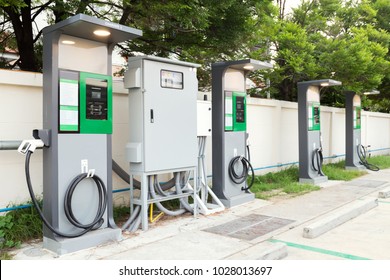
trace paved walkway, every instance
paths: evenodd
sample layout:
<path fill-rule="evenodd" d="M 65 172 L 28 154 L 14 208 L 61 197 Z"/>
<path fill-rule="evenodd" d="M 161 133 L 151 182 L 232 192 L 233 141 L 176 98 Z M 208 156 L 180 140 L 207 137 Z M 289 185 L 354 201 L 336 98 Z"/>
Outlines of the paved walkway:
<path fill-rule="evenodd" d="M 26 259 L 43 260 L 54 259 L 93 260 L 97 259 L 116 260 L 209 260 L 242 259 L 328 260 L 337 259 L 390 259 L 390 198 L 378 198 L 378 192 L 388 188 L 390 180 L 390 169 L 378 171 L 348 182 L 329 182 L 322 186 L 321 190 L 297 197 L 272 203 L 267 201 L 258 200 L 207 216 L 200 215 L 195 218 L 189 214 L 174 218 L 169 218 L 151 225 L 149 231 L 123 236 L 124 240 L 68 254 L 58 256 L 42 248 L 42 243 L 26 244 L 15 252 L 14 259 Z M 331 229 L 315 238 L 303 238 L 303 229 L 316 224 L 322 224 L 331 217 L 340 220 L 337 215 L 359 203 L 371 200 L 375 202 L 375 207 Z"/>

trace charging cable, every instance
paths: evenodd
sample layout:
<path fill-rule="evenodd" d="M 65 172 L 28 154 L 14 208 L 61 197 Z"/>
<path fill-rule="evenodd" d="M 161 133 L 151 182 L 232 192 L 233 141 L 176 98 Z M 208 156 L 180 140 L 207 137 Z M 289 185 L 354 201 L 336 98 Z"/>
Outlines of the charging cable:
<path fill-rule="evenodd" d="M 23 140 L 17 151 L 26 156 L 25 163 L 25 172 L 27 184 L 30 196 L 35 207 L 41 219 L 47 228 L 54 233 L 62 237 L 71 238 L 79 237 L 92 230 L 99 228 L 104 222 L 103 216 L 105 212 L 107 203 L 107 197 L 106 188 L 102 179 L 97 176 L 94 172 L 82 173 L 77 176 L 73 179 L 65 193 L 64 206 L 65 215 L 71 224 L 78 228 L 83 229 L 80 232 L 71 234 L 61 232 L 53 227 L 45 217 L 40 207 L 33 191 L 30 174 L 30 159 L 36 148 L 43 147 L 45 143 L 39 139 L 32 140 Z M 98 191 L 99 200 L 97 213 L 93 221 L 88 224 L 84 224 L 80 223 L 73 213 L 72 204 L 71 204 L 74 191 L 79 183 L 86 178 L 90 178 L 94 181 Z"/>
<path fill-rule="evenodd" d="M 357 147 L 357 153 L 361 164 L 367 168 L 368 169 L 372 171 L 379 171 L 380 169 L 378 166 L 368 163 L 367 158 L 367 148 L 371 146 L 368 146 L 366 147 L 360 144 L 358 144 Z"/>
<path fill-rule="evenodd" d="M 314 171 L 318 172 L 319 175 L 324 176 L 326 176 L 325 175 L 322 170 L 323 162 L 323 158 L 322 147 L 321 147 L 314 150 L 312 156 L 312 167 Z"/>
<path fill-rule="evenodd" d="M 243 187 L 240 189 L 246 192 L 249 192 L 249 190 L 252 186 L 254 182 L 255 177 L 253 168 L 248 159 L 247 159 L 243 156 L 237 156 L 233 158 L 232 158 L 229 164 L 228 169 L 229 176 L 232 181 L 236 184 L 241 184 L 245 182 L 249 176 L 249 172 L 251 172 L 251 180 L 247 187 Z M 242 173 L 237 173 L 235 167 L 240 164 L 241 164 Z"/>
<path fill-rule="evenodd" d="M 323 163 L 323 157 L 322 138 L 322 134 L 320 130 L 320 143 L 319 148 L 315 149 L 312 154 L 312 167 L 314 171 L 319 172 L 317 173 L 321 176 L 325 176 L 322 169 Z"/>

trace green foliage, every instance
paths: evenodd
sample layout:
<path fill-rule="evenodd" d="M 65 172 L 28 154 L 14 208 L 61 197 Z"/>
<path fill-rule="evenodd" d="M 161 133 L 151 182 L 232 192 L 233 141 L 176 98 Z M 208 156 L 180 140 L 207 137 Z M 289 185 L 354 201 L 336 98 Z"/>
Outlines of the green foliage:
<path fill-rule="evenodd" d="M 267 76 L 275 86 L 277 90 L 274 97 L 278 99 L 289 100 L 297 100 L 296 89 L 296 82 L 303 80 L 310 79 L 314 77 L 318 67 L 313 53 L 315 49 L 314 44 L 310 42 L 306 32 L 300 25 L 292 22 L 285 22 L 280 25 L 280 29 L 273 39 L 277 52 L 275 58 L 276 64 L 272 72 Z"/>
<path fill-rule="evenodd" d="M 388 0 L 376 0 L 371 2 L 373 2 L 373 7 L 377 12 L 376 17 L 375 26 L 379 29 L 390 31 L 390 23 L 389 19 L 390 11 L 390 5 Z"/>
<path fill-rule="evenodd" d="M 35 208 L 31 207 L 29 208 L 19 209 L 8 212 L 6 215 L 0 216 L 0 259 L 10 259 L 11 257 L 8 253 L 10 249 L 20 246 L 21 243 L 31 240 L 41 238 L 42 234 L 42 223 L 37 212 L 36 212 Z"/>
<path fill-rule="evenodd" d="M 76 1 L 72 0 L 64 1 L 41 1 L 33 0 L 28 6 L 29 0 L 15 0 L 2 2 L 14 5 L 12 11 L 4 5 L 0 6 L 0 13 L 4 14 L 6 21 L 12 17 L 22 19 L 23 21 L 12 21 L 12 27 L 17 35 L 24 32 L 24 37 L 17 38 L 18 46 L 21 57 L 20 67 L 24 70 L 41 69 L 40 63 L 40 52 L 35 52 L 33 48 L 24 49 L 24 40 L 39 42 L 41 34 L 38 30 L 27 30 L 26 27 L 42 13 L 46 13 L 47 24 L 53 24 L 78 13 L 85 13 L 96 17 L 141 29 L 144 33 L 141 38 L 120 45 L 124 56 L 130 56 L 141 53 L 155 55 L 163 57 L 175 57 L 185 61 L 195 62 L 202 65 L 198 72 L 199 84 L 200 88 L 210 88 L 210 67 L 212 62 L 243 57 L 258 41 L 256 36 L 259 30 L 264 30 L 264 23 L 269 27 L 272 20 L 272 14 L 275 10 L 271 0 L 258 1 L 252 0 L 224 0 L 220 1 L 208 0 L 199 1 L 177 0 L 155 0 L 97 1 Z M 34 66 L 22 63 L 30 56 L 35 57 Z M 26 17 L 28 8 L 30 17 Z M 25 12 L 22 18 L 22 8 Z M 0 27 L 4 27 L 5 21 Z"/>
<path fill-rule="evenodd" d="M 239 58 L 253 45 L 259 22 L 270 20 L 271 16 L 262 14 L 262 18 L 257 21 L 253 20 L 259 8 L 260 4 L 256 1 L 227 0 L 219 1 L 208 0 L 204 1 L 168 0 L 170 1 L 147 0 L 133 6 L 130 14 L 129 19 L 135 26 L 143 31 L 143 36 L 124 45 L 122 55 L 131 56 L 138 52 L 165 57 L 175 57 L 181 60 L 195 62 L 202 65 L 198 72 L 199 88 L 210 88 L 210 67 L 212 62 L 231 59 Z M 269 7 L 272 1 L 268 0 L 261 3 L 261 7 Z"/>
<path fill-rule="evenodd" d="M 27 5 L 25 1 L 23 0 L 0 0 L 0 7 L 14 7 L 12 8 L 16 9 L 23 7 L 26 7 Z"/>
<path fill-rule="evenodd" d="M 31 24 L 42 13 L 46 14 L 48 24 L 53 24 L 78 13 L 85 13 L 96 17 L 141 29 L 143 33 L 143 37 L 120 45 L 123 56 L 130 56 L 141 53 L 174 58 L 198 63 L 202 65 L 198 72 L 199 88 L 210 89 L 210 74 L 211 64 L 216 61 L 238 59 L 245 57 L 274 62 L 276 67 L 271 71 L 251 73 L 251 78 L 258 88 L 252 91 L 255 96 L 265 96 L 259 89 L 264 88 L 267 78 L 272 84 L 268 90 L 273 98 L 293 101 L 297 100 L 296 83 L 303 80 L 333 78 L 343 82 L 343 87 L 334 87 L 325 90 L 321 104 L 333 106 L 343 106 L 344 98 L 341 92 L 345 89 L 361 92 L 378 88 L 382 94 L 381 98 L 371 97 L 364 102 L 365 109 L 388 112 L 390 96 L 390 71 L 389 58 L 390 32 L 389 28 L 390 0 L 302 0 L 300 5 L 289 15 L 282 15 L 282 1 L 265 0 L 261 1 L 251 0 L 205 0 L 199 1 L 177 0 L 76 1 L 0 0 L 0 15 L 5 19 L 0 24 L 0 37 L 1 45 L 19 49 L 21 57 L 19 65 L 23 70 L 40 70 L 42 50 L 39 30 L 35 30 L 35 24 Z M 10 67 L 2 61 L 1 66 Z"/>
<path fill-rule="evenodd" d="M 121 225 L 127 221 L 127 220 L 130 216 L 130 208 L 131 207 L 122 205 L 123 206 L 120 206 L 114 207 L 113 212 L 113 217 L 115 222 L 118 226 Z"/>
<path fill-rule="evenodd" d="M 322 96 L 321 103 L 325 105 L 344 107 L 344 97 L 342 90 L 353 90 L 359 93 L 377 88 L 389 93 L 389 72 L 390 66 L 388 53 L 390 38 L 388 18 L 390 7 L 390 1 L 321 0 L 315 1 L 303 0 L 299 7 L 295 8 L 291 16 L 285 17 L 277 22 L 278 30 L 270 29 L 269 35 L 272 50 L 272 58 L 276 64 L 273 72 L 265 76 L 271 80 L 271 89 L 272 97 L 285 100 L 296 101 L 296 83 L 305 80 L 331 78 L 342 81 L 344 87 L 336 87 L 325 89 Z M 374 98 L 369 109 L 379 109 L 386 111 L 380 104 L 376 106 L 376 101 Z M 257 53 L 252 53 L 258 58 Z M 386 87 L 381 86 L 386 82 Z"/>
<path fill-rule="evenodd" d="M 15 242 L 11 240 L 8 240 L 4 237 L 6 237 L 6 233 L 12 230 L 14 224 L 13 221 L 13 217 L 11 216 L 0 216 L 0 249 L 1 249 L 8 247 L 13 247 L 15 246 Z"/>
<path fill-rule="evenodd" d="M 42 234 L 42 223 L 37 212 L 33 206 L 29 208 L 14 210 L 9 212 L 4 216 L 0 216 L 0 235 L 3 239 L 1 246 L 3 248 L 9 248 L 17 246 L 22 242 L 33 239 L 41 238 Z"/>
<path fill-rule="evenodd" d="M 327 72 L 332 72 L 334 78 L 342 81 L 344 86 L 350 90 L 358 92 L 363 92 L 372 89 L 377 88 L 380 84 L 385 75 L 390 68 L 390 62 L 385 59 L 388 50 L 383 44 L 370 39 L 380 35 L 378 31 L 374 30 L 372 26 L 365 28 L 351 28 L 351 34 L 342 39 L 336 40 L 328 40 L 328 52 L 325 52 L 320 55 L 320 60 L 323 61 L 328 69 Z"/>

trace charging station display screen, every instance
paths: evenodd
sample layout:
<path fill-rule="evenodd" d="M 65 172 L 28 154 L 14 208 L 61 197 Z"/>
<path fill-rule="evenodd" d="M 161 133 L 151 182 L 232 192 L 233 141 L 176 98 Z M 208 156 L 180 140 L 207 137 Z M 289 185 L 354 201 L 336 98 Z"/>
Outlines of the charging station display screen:
<path fill-rule="evenodd" d="M 320 124 L 320 114 L 319 107 L 313 107 L 313 123 L 315 127 L 316 125 Z"/>
<path fill-rule="evenodd" d="M 88 119 L 107 120 L 107 88 L 108 87 L 91 85 L 87 84 L 86 87 L 86 118 Z"/>
<path fill-rule="evenodd" d="M 237 96 L 236 99 L 236 122 L 239 123 L 244 123 L 245 121 L 245 97 Z"/>
<path fill-rule="evenodd" d="M 92 99 L 100 99 L 101 97 L 101 92 L 99 91 L 92 91 L 91 96 Z"/>
<path fill-rule="evenodd" d="M 162 88 L 182 89 L 184 88 L 183 81 L 184 77 L 182 72 L 171 71 L 167 70 L 161 70 L 160 75 L 160 83 Z"/>

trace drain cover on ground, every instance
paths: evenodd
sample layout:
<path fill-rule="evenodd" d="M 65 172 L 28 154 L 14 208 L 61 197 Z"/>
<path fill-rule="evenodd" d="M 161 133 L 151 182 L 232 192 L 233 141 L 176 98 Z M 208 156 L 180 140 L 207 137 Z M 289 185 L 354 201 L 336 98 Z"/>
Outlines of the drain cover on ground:
<path fill-rule="evenodd" d="M 282 227 L 291 223 L 295 220 L 291 220 L 268 216 L 262 215 L 252 214 L 247 216 L 228 222 L 224 224 L 206 229 L 204 231 L 245 240 L 252 240 L 260 236 L 264 235 Z"/>
<path fill-rule="evenodd" d="M 344 185 L 349 185 L 361 187 L 374 188 L 378 187 L 388 182 L 384 181 L 370 180 L 355 180 L 353 181 L 344 183 L 346 184 Z"/>

